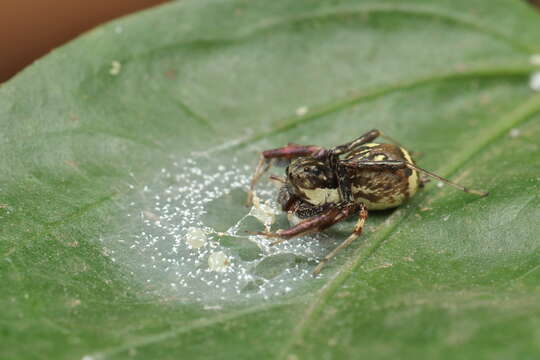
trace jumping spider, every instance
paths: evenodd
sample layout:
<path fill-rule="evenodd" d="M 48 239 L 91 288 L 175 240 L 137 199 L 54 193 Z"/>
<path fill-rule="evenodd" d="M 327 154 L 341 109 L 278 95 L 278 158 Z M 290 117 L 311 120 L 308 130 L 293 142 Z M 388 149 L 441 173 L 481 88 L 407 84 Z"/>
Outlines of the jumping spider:
<path fill-rule="evenodd" d="M 380 136 L 385 137 L 379 130 L 371 130 L 351 142 L 328 149 L 319 146 L 290 144 L 284 147 L 263 151 L 252 179 L 248 199 L 248 205 L 252 202 L 254 190 L 257 182 L 276 160 L 285 160 L 290 162 L 286 169 L 286 178 L 272 176 L 271 178 L 282 183 L 278 197 L 278 202 L 287 214 L 292 227 L 273 232 L 259 232 L 255 234 L 278 238 L 272 245 L 277 244 L 291 238 L 313 232 L 319 232 L 355 214 L 359 216 L 351 235 L 320 261 L 313 274 L 319 274 L 324 265 L 342 249 L 349 245 L 360 236 L 369 210 L 382 210 L 396 207 L 402 204 L 415 194 L 425 181 L 421 175 L 435 178 L 465 192 L 486 197 L 486 192 L 466 188 L 416 166 L 409 152 L 399 145 L 371 142 Z"/>

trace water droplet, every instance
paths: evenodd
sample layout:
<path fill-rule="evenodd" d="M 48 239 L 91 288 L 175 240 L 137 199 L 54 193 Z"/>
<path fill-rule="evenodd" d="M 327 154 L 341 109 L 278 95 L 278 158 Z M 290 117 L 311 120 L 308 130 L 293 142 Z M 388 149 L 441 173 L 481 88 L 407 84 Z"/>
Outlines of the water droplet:
<path fill-rule="evenodd" d="M 295 112 L 297 116 L 304 116 L 308 111 L 309 110 L 307 106 L 300 106 L 302 107 L 298 107 Z"/>
<path fill-rule="evenodd" d="M 122 66 L 120 62 L 115 60 L 113 62 L 112 60 L 111 66 L 109 71 L 110 75 L 115 76 L 119 74 L 121 70 Z"/>
<path fill-rule="evenodd" d="M 509 135 L 511 138 L 515 138 L 519 137 L 521 133 L 519 129 L 514 128 L 510 130 Z"/>

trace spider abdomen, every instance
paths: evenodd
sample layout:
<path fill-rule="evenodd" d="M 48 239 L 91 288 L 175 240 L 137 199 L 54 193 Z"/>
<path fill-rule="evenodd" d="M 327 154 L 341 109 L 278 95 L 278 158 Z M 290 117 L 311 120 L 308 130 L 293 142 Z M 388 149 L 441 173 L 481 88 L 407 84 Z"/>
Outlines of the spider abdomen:
<path fill-rule="evenodd" d="M 372 163 L 382 161 L 405 161 L 412 164 L 415 164 L 409 153 L 404 149 L 392 144 L 383 144 L 369 143 L 350 153 L 344 160 L 350 164 L 356 163 L 358 166 L 349 168 L 348 172 L 348 176 L 350 180 L 352 193 L 355 202 L 364 204 L 370 210 L 381 210 L 396 207 L 407 201 L 410 197 L 414 196 L 420 184 L 419 175 L 417 171 L 406 167 L 398 169 L 384 169 L 365 167 L 362 166 L 362 162 L 368 161 Z"/>

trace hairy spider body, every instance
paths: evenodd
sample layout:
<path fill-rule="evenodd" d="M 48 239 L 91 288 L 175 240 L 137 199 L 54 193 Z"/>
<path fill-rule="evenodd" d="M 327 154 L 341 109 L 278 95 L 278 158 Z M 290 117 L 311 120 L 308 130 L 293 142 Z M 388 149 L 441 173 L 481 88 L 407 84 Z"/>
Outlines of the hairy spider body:
<path fill-rule="evenodd" d="M 323 259 L 313 273 L 318 274 L 325 263 L 340 250 L 348 245 L 361 234 L 368 210 L 382 210 L 399 206 L 415 195 L 422 182 L 420 174 L 436 178 L 463 191 L 483 196 L 488 193 L 465 188 L 418 167 L 407 150 L 395 144 L 373 143 L 372 141 L 381 135 L 381 131 L 373 130 L 348 143 L 328 149 L 312 145 L 307 146 L 291 144 L 281 148 L 264 151 L 252 179 L 248 200 L 250 203 L 256 182 L 269 167 L 275 159 L 291 161 L 286 170 L 286 179 L 273 177 L 282 183 L 278 196 L 278 203 L 287 214 L 292 227 L 272 233 L 264 232 L 258 234 L 279 238 L 278 243 L 290 238 L 308 233 L 321 231 L 355 214 L 359 217 L 351 235 Z"/>

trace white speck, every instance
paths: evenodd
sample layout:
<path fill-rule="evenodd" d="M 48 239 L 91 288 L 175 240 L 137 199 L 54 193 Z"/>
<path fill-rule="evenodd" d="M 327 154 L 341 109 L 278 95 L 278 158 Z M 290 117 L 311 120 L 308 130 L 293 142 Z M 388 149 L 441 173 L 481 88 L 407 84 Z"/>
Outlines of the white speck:
<path fill-rule="evenodd" d="M 531 75 L 529 83 L 530 88 L 535 91 L 540 91 L 540 72 L 536 72 Z"/>
<path fill-rule="evenodd" d="M 110 70 L 109 71 L 110 75 L 115 76 L 119 74 L 121 70 L 122 66 L 120 62 L 115 60 L 113 61 L 112 61 Z"/>
<path fill-rule="evenodd" d="M 90 355 L 87 355 L 83 356 L 81 360 L 94 360 L 94 357 Z"/>
<path fill-rule="evenodd" d="M 534 65 L 540 66 L 540 54 L 532 54 L 530 58 L 530 62 L 533 66 Z"/>
<path fill-rule="evenodd" d="M 217 251 L 219 252 L 213 252 L 208 258 L 208 264 L 211 271 L 214 271 L 221 272 L 225 271 L 228 265 L 229 265 L 229 261 L 227 257 L 222 251 Z"/>
<path fill-rule="evenodd" d="M 444 187 L 444 183 L 441 181 L 440 180 L 437 184 L 437 187 L 440 188 Z"/>
<path fill-rule="evenodd" d="M 307 106 L 302 106 L 296 109 L 296 114 L 297 116 L 301 116 L 305 115 L 308 111 L 309 110 Z"/>
<path fill-rule="evenodd" d="M 512 138 L 517 138 L 520 134 L 520 130 L 515 128 L 514 128 L 510 130 L 509 135 Z"/>
<path fill-rule="evenodd" d="M 190 246 L 195 249 L 199 249 L 205 245 L 207 241 L 207 237 L 205 232 L 202 228 L 190 227 L 186 235 L 186 243 Z"/>
<path fill-rule="evenodd" d="M 121 25 L 117 25 L 114 30 L 116 32 L 114 33 L 121 34 L 123 31 L 123 29 Z"/>
<path fill-rule="evenodd" d="M 205 310 L 221 310 L 222 308 L 222 306 L 216 305 L 212 306 L 206 305 L 204 307 Z"/>
<path fill-rule="evenodd" d="M 450 217 L 450 215 L 445 215 L 447 216 L 444 216 L 442 220 L 446 222 Z"/>

